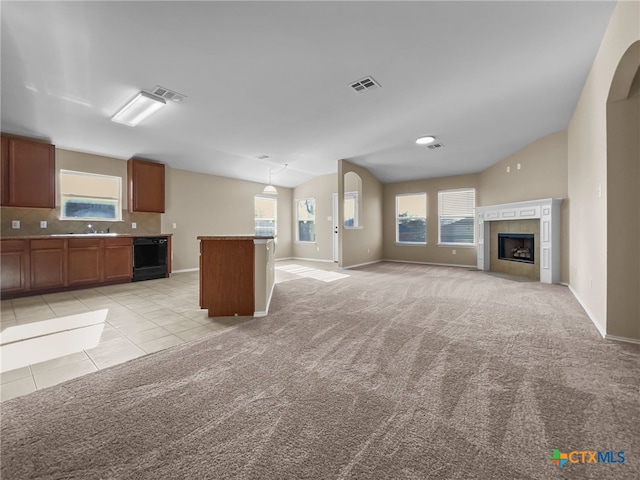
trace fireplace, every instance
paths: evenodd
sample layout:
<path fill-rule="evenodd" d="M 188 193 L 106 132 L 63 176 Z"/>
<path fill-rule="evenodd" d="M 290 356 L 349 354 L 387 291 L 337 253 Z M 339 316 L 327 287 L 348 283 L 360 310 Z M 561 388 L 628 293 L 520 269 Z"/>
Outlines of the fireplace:
<path fill-rule="evenodd" d="M 533 266 L 539 273 L 539 281 L 543 283 L 560 283 L 560 206 L 562 202 L 562 198 L 548 198 L 512 203 L 476 207 L 478 234 L 477 265 L 479 270 L 488 271 L 493 270 L 492 265 L 501 268 L 508 267 L 509 272 L 502 272 L 516 275 L 525 276 L 521 270 L 531 271 Z M 498 243 L 497 232 L 534 232 L 535 244 L 531 247 L 535 253 L 530 262 L 524 263 L 520 261 L 499 261 L 498 256 Z M 503 222 L 514 222 L 520 220 L 534 220 L 534 228 L 512 228 L 502 228 L 498 225 Z M 492 235 L 492 230 L 497 233 Z"/>
<path fill-rule="evenodd" d="M 498 233 L 498 258 L 502 260 L 535 264 L 534 251 L 534 234 L 506 233 Z"/>

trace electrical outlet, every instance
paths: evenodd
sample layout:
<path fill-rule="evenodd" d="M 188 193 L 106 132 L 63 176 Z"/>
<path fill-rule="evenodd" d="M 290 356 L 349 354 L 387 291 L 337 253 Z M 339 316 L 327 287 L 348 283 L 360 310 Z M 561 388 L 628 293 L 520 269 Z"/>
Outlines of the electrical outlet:
<path fill-rule="evenodd" d="M 136 222 L 132 222 L 131 227 L 133 229 L 137 229 L 137 224 Z"/>
<path fill-rule="evenodd" d="M 370 248 L 368 248 L 367 251 L 367 253 L 370 253 Z"/>
<path fill-rule="evenodd" d="M 177 228 L 177 224 L 175 223 L 172 224 L 174 230 L 175 229 Z"/>
<path fill-rule="evenodd" d="M 510 166 L 507 166 L 506 169 L 507 173 L 510 173 Z"/>
<path fill-rule="evenodd" d="M 517 170 L 521 170 L 521 164 L 519 163 L 517 163 Z"/>
<path fill-rule="evenodd" d="M 47 228 L 47 221 L 40 221 L 40 228 Z"/>
<path fill-rule="evenodd" d="M 455 255 L 456 255 L 456 249 L 452 249 L 452 254 Z"/>
<path fill-rule="evenodd" d="M 12 229 L 20 229 L 20 220 L 12 220 Z"/>
<path fill-rule="evenodd" d="M 321 251 L 320 250 L 319 246 L 318 248 L 317 246 L 317 252 Z"/>

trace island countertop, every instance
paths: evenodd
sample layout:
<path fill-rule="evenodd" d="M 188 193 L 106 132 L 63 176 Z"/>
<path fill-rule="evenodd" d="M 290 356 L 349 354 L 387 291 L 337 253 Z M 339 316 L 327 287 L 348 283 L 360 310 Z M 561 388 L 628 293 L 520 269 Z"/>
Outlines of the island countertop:
<path fill-rule="evenodd" d="M 217 236 L 198 236 L 197 239 L 200 240 L 270 240 L 275 238 L 272 236 L 266 236 L 244 235 L 219 235 Z"/>

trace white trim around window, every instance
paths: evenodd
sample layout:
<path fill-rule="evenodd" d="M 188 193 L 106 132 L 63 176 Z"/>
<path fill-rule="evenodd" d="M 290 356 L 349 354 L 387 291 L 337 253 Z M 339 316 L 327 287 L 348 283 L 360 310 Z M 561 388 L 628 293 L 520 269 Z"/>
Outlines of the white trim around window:
<path fill-rule="evenodd" d="M 438 192 L 438 246 L 475 247 L 476 242 L 475 223 L 475 188 L 462 188 L 458 189 L 443 190 Z"/>
<path fill-rule="evenodd" d="M 316 234 L 315 230 L 316 226 L 316 200 L 313 196 L 309 198 L 300 198 L 295 200 L 295 221 L 296 243 L 309 244 L 316 244 Z"/>

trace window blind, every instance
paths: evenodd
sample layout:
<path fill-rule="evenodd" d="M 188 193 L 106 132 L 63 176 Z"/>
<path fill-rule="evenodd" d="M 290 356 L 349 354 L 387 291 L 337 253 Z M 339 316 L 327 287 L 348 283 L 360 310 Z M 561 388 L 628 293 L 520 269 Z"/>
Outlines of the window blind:
<path fill-rule="evenodd" d="M 439 224 L 439 243 L 444 244 L 475 244 L 475 189 L 442 190 L 438 194 Z"/>

